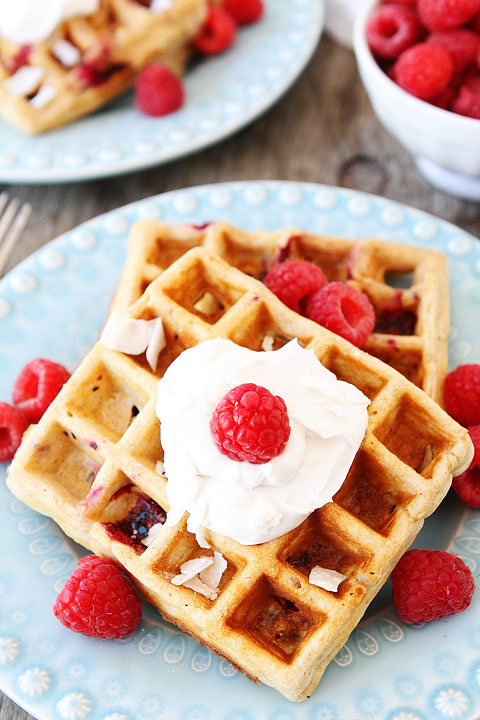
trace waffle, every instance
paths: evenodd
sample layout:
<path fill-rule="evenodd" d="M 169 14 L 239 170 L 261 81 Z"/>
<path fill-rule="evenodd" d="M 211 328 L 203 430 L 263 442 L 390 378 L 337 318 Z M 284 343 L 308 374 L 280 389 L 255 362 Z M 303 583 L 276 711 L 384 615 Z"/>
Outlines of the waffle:
<path fill-rule="evenodd" d="M 449 329 L 449 304 L 448 265 L 445 255 L 439 251 L 377 240 L 360 241 L 317 235 L 296 229 L 289 229 L 276 232 L 244 232 L 225 223 L 213 223 L 202 231 L 190 226 L 172 226 L 156 221 L 138 221 L 132 226 L 128 255 L 112 308 L 122 313 L 169 264 L 194 245 L 202 245 L 242 271 L 261 280 L 276 258 L 310 260 L 321 266 L 330 281 L 337 280 L 353 284 L 368 295 L 374 307 L 377 319 L 376 327 L 366 343 L 365 350 L 395 368 L 441 404 L 443 400 L 443 386 L 448 364 L 447 349 Z"/>
<path fill-rule="evenodd" d="M 141 0 L 101 0 L 99 11 L 87 16 L 75 17 L 63 23 L 47 41 L 32 45 L 28 57 L 23 49 L 0 38 L 0 113 L 9 122 L 24 132 L 31 134 L 39 133 L 70 122 L 79 117 L 93 112 L 131 86 L 136 74 L 151 61 L 160 61 L 180 74 L 189 55 L 189 42 L 199 29 L 206 13 L 206 0 L 175 0 L 169 9 L 154 14 Z M 26 66 L 40 68 L 38 83 L 23 96 L 16 96 L 8 89 L 11 76 Z M 85 67 L 95 70 L 85 73 Z M 68 45 L 65 56 L 65 41 Z"/>
<path fill-rule="evenodd" d="M 36 510 L 52 517 L 70 537 L 99 555 L 110 557 L 126 571 L 143 595 L 157 607 L 161 614 L 255 680 L 271 685 L 293 702 L 309 698 L 331 658 L 338 652 L 399 559 L 448 490 L 452 476 L 465 470 L 473 451 L 468 434 L 429 397 L 393 369 L 283 305 L 266 287 L 202 248 L 194 248 L 172 264 L 128 311 L 129 316 L 141 319 L 163 318 L 167 343 L 159 358 L 157 377 L 149 370 L 144 356 L 131 357 L 96 344 L 36 426 L 28 432 L 9 469 L 7 484 L 17 497 Z M 168 506 L 165 477 L 156 472 L 157 462 L 163 460 L 158 421 L 155 412 L 156 380 L 184 349 L 219 336 L 259 352 L 268 336 L 275 349 L 295 337 L 341 379 L 352 383 L 371 399 L 367 432 L 348 475 L 333 501 L 312 513 L 299 527 L 273 541 L 248 547 L 205 529 L 205 536 L 212 549 L 202 549 L 186 528 L 186 515 L 175 528 L 164 525 L 148 549 L 124 533 L 134 514 L 146 508 L 163 523 Z M 171 584 L 184 561 L 210 554 L 219 550 L 229 564 L 220 581 L 218 599 L 210 600 L 188 588 Z M 346 575 L 336 593 L 309 584 L 309 571 L 317 565 Z M 198 310 L 198 301 L 207 296 L 215 300 L 216 310 Z"/>

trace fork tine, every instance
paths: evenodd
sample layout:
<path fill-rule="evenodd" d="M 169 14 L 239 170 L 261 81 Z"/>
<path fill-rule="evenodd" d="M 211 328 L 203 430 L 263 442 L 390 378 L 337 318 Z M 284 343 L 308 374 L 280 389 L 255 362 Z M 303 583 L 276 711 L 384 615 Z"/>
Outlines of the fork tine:
<path fill-rule="evenodd" d="M 3 243 L 0 247 L 0 276 L 2 275 L 6 264 L 14 247 L 27 223 L 32 211 L 31 205 L 25 204 L 20 211 L 11 225 Z M 5 214 L 7 214 L 14 203 L 15 203 L 15 214 L 19 204 L 18 200 L 13 200 L 10 205 Z M 2 223 L 4 218 L 0 219 L 0 242 L 2 237 L 1 230 Z"/>
<path fill-rule="evenodd" d="M 8 193 L 4 190 L 0 195 L 0 215 L 2 214 L 7 204 L 9 197 Z"/>
<path fill-rule="evenodd" d="M 20 204 L 19 200 L 15 197 L 10 203 L 0 218 L 0 244 L 6 236 L 7 232 L 15 217 L 19 208 Z M 7 198 L 8 201 L 8 195 Z"/>

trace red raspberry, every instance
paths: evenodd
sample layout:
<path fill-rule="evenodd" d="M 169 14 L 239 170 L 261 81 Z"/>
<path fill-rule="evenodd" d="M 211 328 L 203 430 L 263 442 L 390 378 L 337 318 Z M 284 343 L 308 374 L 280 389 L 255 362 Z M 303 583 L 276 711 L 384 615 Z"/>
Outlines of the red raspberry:
<path fill-rule="evenodd" d="M 411 94 L 419 98 L 427 100 L 439 95 L 448 85 L 452 77 L 454 65 L 451 55 L 442 47 L 424 42 L 413 46 L 401 53 L 394 66 L 394 78 L 398 85 Z"/>
<path fill-rule="evenodd" d="M 453 479 L 452 486 L 462 500 L 472 507 L 476 508 L 480 508 L 480 424 L 469 428 L 469 434 L 474 445 L 474 456 L 468 469 L 463 473 Z"/>
<path fill-rule="evenodd" d="M 96 87 L 102 84 L 108 79 L 110 71 L 112 67 L 112 54 L 110 42 L 105 36 L 101 36 L 97 44 L 86 53 L 81 64 L 75 70 L 77 78 L 82 85 L 89 87 Z"/>
<path fill-rule="evenodd" d="M 322 271 L 319 267 L 308 261 L 287 261 L 274 264 L 270 268 L 264 281 L 269 290 L 275 294 L 281 301 L 291 309 L 297 312 L 302 313 L 301 303 L 310 295 L 327 284 L 327 279 Z"/>
<path fill-rule="evenodd" d="M 26 65 L 29 59 L 32 49 L 31 45 L 23 45 L 14 56 L 4 61 L 3 65 L 7 73 L 13 75 L 17 70 Z"/>
<path fill-rule="evenodd" d="M 480 12 L 470 21 L 469 26 L 474 32 L 479 33 L 480 33 Z"/>
<path fill-rule="evenodd" d="M 220 451 L 231 459 L 237 461 L 244 461 L 254 464 L 263 464 L 282 453 L 290 435 L 290 428 L 286 405 L 281 397 L 275 396 L 265 388 L 249 382 L 238 386 L 229 391 L 218 404 L 211 419 L 211 429 L 213 437 Z"/>
<path fill-rule="evenodd" d="M 68 370 L 63 366 L 49 360 L 39 358 L 31 361 L 22 369 L 13 386 L 12 397 L 14 405 L 26 418 L 30 422 L 34 423 L 38 422 L 50 404 L 70 377 Z"/>
<path fill-rule="evenodd" d="M 391 577 L 395 605 L 399 619 L 406 623 L 417 623 L 435 620 L 461 612 L 469 606 L 474 592 L 474 580 L 469 569 L 461 559 L 447 552 L 442 551 L 413 549 L 406 552 L 392 572 Z"/>
<path fill-rule="evenodd" d="M 449 31 L 433 33 L 427 38 L 427 42 L 440 46 L 449 52 L 452 57 L 454 64 L 454 71 L 455 75 L 459 75 L 469 66 L 474 64 L 480 49 L 480 37 L 474 32 L 463 28 Z"/>
<path fill-rule="evenodd" d="M 223 7 L 227 12 L 231 14 L 239 25 L 247 24 L 258 21 L 263 14 L 264 9 L 262 0 L 223 0 Z"/>
<path fill-rule="evenodd" d="M 54 615 L 68 628 L 85 636 L 105 639 L 122 637 L 131 633 L 135 630 L 141 619 L 141 600 L 126 578 L 110 560 L 92 555 L 88 555 L 83 557 L 57 597 L 53 607 Z"/>
<path fill-rule="evenodd" d="M 417 10 L 420 20 L 429 30 L 436 31 L 442 31 L 457 28 L 473 18 L 480 10 L 480 0 L 418 0 L 417 6 Z"/>
<path fill-rule="evenodd" d="M 480 75 L 477 73 L 471 73 L 464 81 L 458 92 L 457 96 L 451 104 L 451 110 L 464 116 L 473 118 L 480 119 Z"/>
<path fill-rule="evenodd" d="M 0 462 L 8 461 L 12 459 L 21 442 L 23 434 L 27 428 L 28 424 L 26 419 L 17 409 L 6 403 L 0 401 Z"/>
<path fill-rule="evenodd" d="M 367 23 L 366 32 L 367 41 L 372 52 L 379 57 L 389 59 L 396 59 L 400 53 L 418 41 L 422 34 L 422 28 L 414 10 L 408 7 L 392 4 L 386 4 L 377 8 Z"/>
<path fill-rule="evenodd" d="M 332 282 L 322 289 L 311 295 L 307 302 L 306 313 L 307 317 L 343 337 L 357 347 L 362 347 L 375 326 L 375 312 L 367 296 L 355 288 L 340 282 Z"/>
<path fill-rule="evenodd" d="M 455 89 L 450 85 L 443 91 L 443 92 L 428 101 L 439 108 L 449 110 L 453 101 L 456 99 L 457 93 Z"/>
<path fill-rule="evenodd" d="M 158 63 L 152 63 L 143 69 L 138 75 L 135 86 L 135 105 L 141 112 L 153 117 L 159 117 L 177 111 L 184 104 L 184 89 L 181 79 L 166 66 Z"/>
<path fill-rule="evenodd" d="M 480 365 L 474 364 L 467 364 L 458 367 L 453 371 L 447 374 L 445 381 L 444 390 L 445 407 L 448 413 L 458 422 L 465 427 L 469 427 L 475 425 L 480 425 Z"/>
<path fill-rule="evenodd" d="M 194 48 L 205 55 L 215 55 L 224 51 L 234 43 L 237 29 L 237 24 L 233 16 L 222 8 L 210 6 L 207 17 L 203 26 L 199 33 L 192 42 Z"/>

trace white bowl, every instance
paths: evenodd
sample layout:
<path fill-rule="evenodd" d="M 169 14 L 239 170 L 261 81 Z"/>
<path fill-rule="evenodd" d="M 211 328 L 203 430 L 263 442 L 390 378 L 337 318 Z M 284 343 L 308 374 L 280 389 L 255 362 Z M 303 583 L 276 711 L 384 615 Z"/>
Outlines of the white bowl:
<path fill-rule="evenodd" d="M 434 106 L 407 93 L 392 81 L 378 65 L 368 46 L 366 38 L 366 25 L 374 7 L 378 5 L 377 0 L 371 0 L 358 14 L 354 29 L 354 49 L 361 77 L 376 113 L 381 122 L 414 157 L 420 172 L 435 186 L 449 193 L 469 200 L 480 201 L 480 120 L 465 117 Z"/>

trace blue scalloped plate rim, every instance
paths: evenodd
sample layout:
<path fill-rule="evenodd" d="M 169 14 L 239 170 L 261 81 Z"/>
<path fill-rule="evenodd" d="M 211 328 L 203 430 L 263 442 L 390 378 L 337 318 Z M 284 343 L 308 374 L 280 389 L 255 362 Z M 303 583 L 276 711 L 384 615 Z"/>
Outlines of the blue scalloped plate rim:
<path fill-rule="evenodd" d="M 159 118 L 148 118 L 133 108 L 133 93 L 128 93 L 95 114 L 39 136 L 31 137 L 23 135 L 4 122 L 0 120 L 0 182 L 23 183 L 75 182 L 131 172 L 168 162 L 221 141 L 249 123 L 268 109 L 288 90 L 304 69 L 316 47 L 324 25 L 324 0 L 265 0 L 265 15 L 258 23 L 240 29 L 234 46 L 222 55 L 199 62 L 185 77 L 186 103 L 179 112 Z"/>
<path fill-rule="evenodd" d="M 388 583 L 328 669 L 312 698 L 296 706 L 266 687 L 257 687 L 186 635 L 164 622 L 148 604 L 140 627 L 127 641 L 95 641 L 69 632 L 54 619 L 50 609 L 58 591 L 84 551 L 65 537 L 51 521 L 33 512 L 12 497 L 2 481 L 0 489 L 0 514 L 4 549 L 0 562 L 0 686 L 4 692 L 40 720 L 425 720 L 452 718 L 474 720 L 480 711 L 480 598 L 477 592 L 469 609 L 461 614 L 419 627 L 403 625 L 395 616 Z M 473 237 L 443 220 L 385 199 L 345 189 L 290 182 L 239 182 L 185 189 L 147 199 L 100 216 L 67 233 L 32 255 L 0 282 L 0 398 L 9 401 L 12 383 L 22 365 L 35 356 L 49 356 L 73 369 L 95 341 L 125 258 L 128 228 L 138 218 L 155 217 L 171 222 L 195 222 L 224 219 L 247 229 L 296 226 L 324 233 L 358 238 L 372 236 L 444 250 L 450 261 L 452 321 L 449 351 L 451 367 L 467 362 L 480 362 L 480 338 L 476 325 L 480 303 L 480 243 Z M 417 537 L 416 546 L 448 549 L 462 557 L 477 577 L 480 551 L 480 516 L 450 494 Z M 3 481 L 7 467 L 0 466 Z"/>

